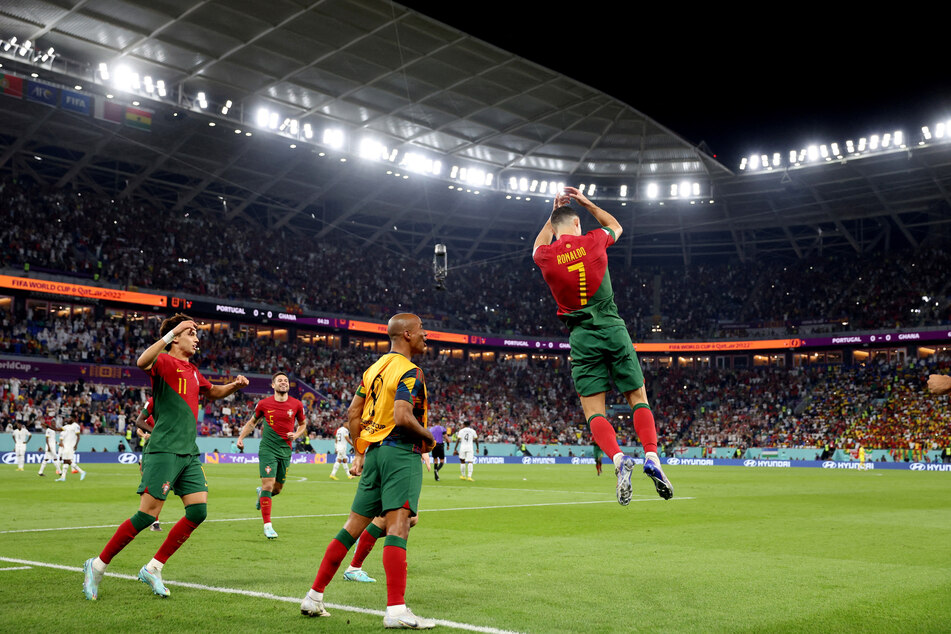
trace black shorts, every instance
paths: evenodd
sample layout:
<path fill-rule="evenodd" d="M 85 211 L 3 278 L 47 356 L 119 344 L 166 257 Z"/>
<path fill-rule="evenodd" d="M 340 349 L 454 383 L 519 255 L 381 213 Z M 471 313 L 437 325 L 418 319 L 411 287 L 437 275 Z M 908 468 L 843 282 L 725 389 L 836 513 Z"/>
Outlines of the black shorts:
<path fill-rule="evenodd" d="M 434 447 L 431 452 L 431 457 L 434 459 L 445 459 L 445 448 L 444 443 L 436 443 Z"/>

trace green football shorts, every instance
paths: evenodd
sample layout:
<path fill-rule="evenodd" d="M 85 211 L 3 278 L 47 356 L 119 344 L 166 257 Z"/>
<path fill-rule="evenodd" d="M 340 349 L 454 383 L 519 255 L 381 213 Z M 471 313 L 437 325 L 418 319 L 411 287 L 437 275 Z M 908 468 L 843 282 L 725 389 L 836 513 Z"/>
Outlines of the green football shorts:
<path fill-rule="evenodd" d="M 264 447 L 259 448 L 259 473 L 261 478 L 275 478 L 276 482 L 282 484 L 285 482 L 290 459 Z"/>
<path fill-rule="evenodd" d="M 360 515 L 371 518 L 379 516 L 390 510 L 406 507 L 410 510 L 412 516 L 416 515 L 422 482 L 422 464 L 420 454 L 414 453 L 410 443 L 394 445 L 377 445 L 368 447 L 363 469 L 351 510 Z"/>
<path fill-rule="evenodd" d="M 629 334 L 625 326 L 613 326 L 596 329 L 574 328 L 569 335 L 572 376 L 576 390 L 582 396 L 588 396 L 612 390 L 612 381 L 619 391 L 623 393 L 638 389 L 644 385 L 643 373 Z"/>
<path fill-rule="evenodd" d="M 171 491 L 180 497 L 191 493 L 208 492 L 208 484 L 198 455 L 183 455 L 167 453 L 149 453 L 143 464 L 141 481 L 137 490 L 138 494 L 148 493 L 153 497 L 160 500 L 165 500 Z"/>

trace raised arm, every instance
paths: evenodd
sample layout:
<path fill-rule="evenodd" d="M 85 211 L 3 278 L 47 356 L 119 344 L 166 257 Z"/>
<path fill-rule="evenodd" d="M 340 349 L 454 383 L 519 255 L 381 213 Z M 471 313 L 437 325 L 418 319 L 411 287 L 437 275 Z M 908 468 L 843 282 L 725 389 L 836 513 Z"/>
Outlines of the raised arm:
<path fill-rule="evenodd" d="M 205 396 L 210 400 L 218 400 L 226 397 L 232 394 L 236 391 L 248 385 L 249 383 L 248 379 L 242 375 L 238 375 L 235 380 L 227 384 L 221 385 L 213 385 L 205 391 Z"/>
<path fill-rule="evenodd" d="M 589 200 L 577 188 L 571 187 L 566 187 L 565 191 L 568 197 L 575 201 L 590 213 L 603 228 L 610 229 L 614 234 L 615 241 L 619 238 L 623 230 L 620 224 L 614 216 L 599 207 Z"/>
<path fill-rule="evenodd" d="M 541 229 L 535 240 L 533 247 L 533 253 L 541 246 L 550 244 L 554 236 L 554 231 L 551 224 L 550 216 L 549 218 Z M 564 205 L 568 204 L 570 200 L 568 196 L 560 192 L 554 199 L 552 211 Z"/>
<path fill-rule="evenodd" d="M 141 354 L 136 363 L 139 368 L 146 371 L 150 369 L 158 356 L 172 341 L 175 337 L 189 329 L 197 330 L 197 324 L 191 320 L 180 322 L 172 331 L 171 331 L 163 337 L 158 339 Z"/>

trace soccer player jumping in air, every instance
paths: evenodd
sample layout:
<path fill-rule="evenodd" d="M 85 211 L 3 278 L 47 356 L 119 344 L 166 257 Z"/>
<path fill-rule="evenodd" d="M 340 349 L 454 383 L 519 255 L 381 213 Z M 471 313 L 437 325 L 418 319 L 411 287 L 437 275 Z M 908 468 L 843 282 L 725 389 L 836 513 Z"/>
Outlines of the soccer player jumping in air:
<path fill-rule="evenodd" d="M 558 306 L 557 314 L 569 330 L 573 381 L 596 444 L 614 460 L 617 476 L 617 500 L 622 505 L 630 504 L 632 494 L 631 476 L 636 462 L 620 450 L 614 428 L 606 417 L 605 396 L 613 381 L 632 408 L 635 431 L 645 451 L 644 473 L 651 478 L 659 495 L 666 500 L 673 496 L 673 488 L 662 470 L 657 452 L 657 435 L 655 423 L 647 398 L 642 371 L 625 324 L 618 314 L 608 268 L 607 248 L 615 243 L 622 233 L 622 227 L 614 217 L 590 201 L 576 188 L 568 187 L 555 198 L 551 216 L 534 241 L 533 257 L 552 293 Z M 573 200 L 589 212 L 602 227 L 582 235 L 579 213 L 568 205 Z"/>
<path fill-rule="evenodd" d="M 160 329 L 161 337 L 140 355 L 136 364 L 151 376 L 154 402 L 153 416 L 155 423 L 146 451 L 141 481 L 137 491 L 140 495 L 140 509 L 129 519 L 122 523 L 99 555 L 85 561 L 83 591 L 88 600 L 98 599 L 98 587 L 111 560 L 144 529 L 152 524 L 159 514 L 170 491 L 180 496 L 185 508 L 184 516 L 174 526 L 152 560 L 140 569 L 137 578 L 150 586 L 153 592 L 163 598 L 170 595 L 162 580 L 162 569 L 167 560 L 205 519 L 208 485 L 202 468 L 196 441 L 196 425 L 200 394 L 211 400 L 221 399 L 248 385 L 248 379 L 239 375 L 233 382 L 223 385 L 212 385 L 189 360 L 198 350 L 197 324 L 186 315 L 177 314 L 163 321 Z"/>

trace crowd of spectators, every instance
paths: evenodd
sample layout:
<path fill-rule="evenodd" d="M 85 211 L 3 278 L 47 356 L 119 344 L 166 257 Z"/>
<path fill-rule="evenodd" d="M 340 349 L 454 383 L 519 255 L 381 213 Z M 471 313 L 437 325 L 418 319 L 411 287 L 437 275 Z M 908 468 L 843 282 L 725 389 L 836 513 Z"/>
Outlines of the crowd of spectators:
<path fill-rule="evenodd" d="M 528 246 L 504 260 L 456 262 L 444 290 L 435 289 L 429 255 L 410 257 L 393 252 L 367 258 L 362 244 L 345 235 L 318 241 L 279 228 L 273 236 L 243 220 L 169 213 L 126 200 L 18 184 L 9 178 L 0 182 L 0 268 L 87 278 L 115 285 L 234 300 L 267 302 L 293 310 L 384 319 L 401 310 L 412 310 L 439 327 L 483 333 L 565 337 L 565 330 L 556 318 L 553 300 L 531 258 Z M 917 249 L 857 254 L 816 254 L 793 260 L 771 257 L 745 262 L 734 261 L 664 266 L 624 266 L 621 261 L 611 261 L 611 274 L 620 314 L 625 318 L 635 340 L 740 337 L 765 333 L 794 335 L 817 329 L 840 331 L 942 324 L 949 321 L 947 272 L 951 263 L 951 252 L 925 244 Z M 281 249 L 259 249 L 262 236 L 282 245 Z"/>
<path fill-rule="evenodd" d="M 246 222 L 168 213 L 133 202 L 26 185 L 0 180 L 0 268 L 70 277 L 144 289 L 277 304 L 290 309 L 383 320 L 402 309 L 421 313 L 429 326 L 481 333 L 564 336 L 549 292 L 526 250 L 505 261 L 460 263 L 451 273 L 446 290 L 434 289 L 429 259 L 394 254 L 371 258 L 347 238 L 317 242 L 279 229 L 281 251 L 257 248 L 262 232 Z M 627 267 L 612 261 L 611 274 L 617 302 L 635 340 L 799 334 L 817 330 L 853 330 L 945 324 L 948 320 L 947 282 L 951 253 L 924 244 L 920 249 L 860 255 L 827 254 L 786 261 L 776 259 L 673 266 Z M 924 365 L 915 362 L 906 366 L 810 366 L 794 369 L 763 367 L 732 371 L 674 367 L 648 373 L 648 385 L 662 446 L 811 446 L 833 443 L 895 449 L 948 444 L 947 399 L 931 399 L 922 393 Z M 431 355 L 424 363 L 432 398 L 432 417 L 453 426 L 473 425 L 485 442 L 563 445 L 591 443 L 570 379 L 566 360 L 475 361 Z M 198 361 L 203 370 L 235 373 L 288 371 L 324 395 L 307 422 L 313 438 L 330 438 L 341 422 L 359 374 L 375 353 L 359 348 L 338 348 L 255 336 L 240 329 L 204 331 Z M 84 314 L 62 316 L 0 310 L 0 353 L 42 356 L 62 361 L 133 365 L 138 353 L 155 339 L 155 323 Z M 0 386 L 0 412 L 4 426 L 24 417 L 34 424 L 76 418 L 89 434 L 115 430 L 136 414 L 147 396 L 142 388 L 16 382 Z M 252 397 L 243 395 L 203 407 L 198 430 L 204 435 L 236 436 L 253 403 Z M 623 408 L 616 409 L 622 444 L 637 444 Z"/>
<path fill-rule="evenodd" d="M 832 445 L 848 450 L 859 447 L 895 450 L 942 448 L 951 444 L 949 399 L 927 395 L 924 386 L 929 373 L 951 370 L 950 355 L 942 354 L 901 364 L 876 362 L 860 365 L 817 364 L 794 368 L 762 366 L 739 370 L 692 367 L 654 367 L 645 374 L 661 445 L 669 451 L 689 447 L 771 447 L 806 448 Z M 454 429 L 467 424 L 475 428 L 483 442 L 558 446 L 587 445 L 592 442 L 572 385 L 568 359 L 558 355 L 544 359 L 456 359 L 448 355 L 428 354 L 420 361 L 431 397 L 430 418 Z M 378 354 L 361 347 L 335 348 L 237 336 L 202 340 L 202 351 L 194 361 L 205 371 L 272 373 L 279 369 L 288 371 L 322 395 L 308 410 L 308 431 L 311 439 L 330 438 L 342 422 L 362 371 Z M 87 433 L 117 432 L 135 418 L 148 395 L 146 388 L 89 384 L 61 384 L 12 379 L 0 383 L 0 429 L 22 419 L 39 428 L 45 423 L 76 419 Z M 239 393 L 232 398 L 203 405 L 197 427 L 200 435 L 235 437 L 261 395 Z M 608 401 L 622 444 L 637 446 L 629 414 L 618 394 Z"/>

